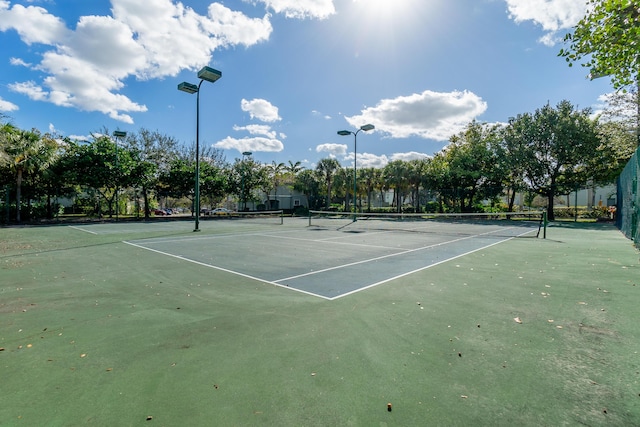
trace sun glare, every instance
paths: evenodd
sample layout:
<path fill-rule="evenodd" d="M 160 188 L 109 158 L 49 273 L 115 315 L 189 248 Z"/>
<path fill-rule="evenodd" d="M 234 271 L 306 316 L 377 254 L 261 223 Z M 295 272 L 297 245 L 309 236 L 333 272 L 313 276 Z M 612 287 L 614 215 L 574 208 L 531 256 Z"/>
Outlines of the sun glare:
<path fill-rule="evenodd" d="M 353 0 L 363 16 L 369 16 L 370 18 L 383 19 L 383 20 L 400 18 L 410 14 L 412 9 L 420 2 L 424 2 L 426 0 Z"/>

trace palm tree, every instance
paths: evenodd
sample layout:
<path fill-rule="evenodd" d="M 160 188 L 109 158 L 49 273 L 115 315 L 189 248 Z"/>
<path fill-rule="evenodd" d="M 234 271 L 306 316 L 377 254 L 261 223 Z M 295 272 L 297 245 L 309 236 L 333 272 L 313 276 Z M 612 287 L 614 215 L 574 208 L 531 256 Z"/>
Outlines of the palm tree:
<path fill-rule="evenodd" d="M 336 159 L 330 158 L 324 158 L 319 161 L 316 167 L 316 171 L 323 182 L 324 181 L 326 183 L 327 191 L 326 207 L 329 208 L 331 199 L 331 186 L 336 170 L 340 169 L 341 167 L 339 163 Z"/>
<path fill-rule="evenodd" d="M 296 161 L 294 164 L 290 159 L 287 165 L 284 166 L 284 169 L 287 176 L 286 179 L 289 184 L 293 183 L 298 174 L 306 168 L 301 165 L 301 161 Z"/>
<path fill-rule="evenodd" d="M 371 167 L 367 168 L 361 168 L 360 171 L 360 177 L 359 177 L 364 184 L 364 188 L 366 192 L 367 200 L 367 211 L 371 211 L 371 195 L 375 188 L 375 183 L 376 169 Z"/>
<path fill-rule="evenodd" d="M 21 222 L 21 191 L 24 175 L 46 169 L 53 161 L 56 155 L 57 147 L 57 143 L 50 136 L 42 137 L 39 131 L 35 130 L 29 131 L 21 130 L 7 124 L 0 129 L 0 151 L 3 153 L 0 156 L 0 162 L 5 165 L 15 174 L 16 180 L 16 218 L 17 222 Z"/>
<path fill-rule="evenodd" d="M 274 192 L 274 200 L 277 205 L 277 189 L 281 181 L 283 175 L 283 171 L 287 168 L 284 163 L 280 163 L 276 164 L 273 160 L 272 164 L 266 166 L 267 170 Z M 267 192 L 267 197 L 269 201 L 269 209 L 274 209 L 273 203 L 270 198 Z"/>
<path fill-rule="evenodd" d="M 409 183 L 412 188 L 412 199 L 415 212 L 420 213 L 420 188 L 423 182 L 427 163 L 426 159 L 415 159 L 408 162 L 408 173 L 409 171 L 408 179 Z"/>
<path fill-rule="evenodd" d="M 394 189 L 394 198 L 398 214 L 402 211 L 402 206 L 404 198 L 404 195 L 409 185 L 408 174 L 408 162 L 401 160 L 395 160 L 386 165 L 384 169 L 384 179 L 387 184 Z"/>

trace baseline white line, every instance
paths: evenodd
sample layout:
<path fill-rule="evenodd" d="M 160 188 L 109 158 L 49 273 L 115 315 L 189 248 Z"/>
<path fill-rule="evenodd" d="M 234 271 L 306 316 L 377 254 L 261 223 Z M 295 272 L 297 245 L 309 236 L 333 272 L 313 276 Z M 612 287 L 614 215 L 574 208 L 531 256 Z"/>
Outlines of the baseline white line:
<path fill-rule="evenodd" d="M 99 234 L 98 233 L 91 231 L 80 228 L 76 226 L 67 226 L 70 228 L 87 233 L 95 235 Z"/>
<path fill-rule="evenodd" d="M 205 267 L 210 268 L 232 274 L 253 280 L 267 284 L 273 285 L 285 289 L 292 290 L 297 292 L 324 299 L 331 300 L 328 297 L 288 286 L 258 278 L 253 276 L 205 263 L 177 255 L 172 254 L 140 245 L 126 241 L 123 241 L 123 243 L 142 249 L 157 253 L 184 261 L 196 264 Z"/>
<path fill-rule="evenodd" d="M 366 286 L 328 299 L 332 301 L 340 298 L 360 292 L 391 281 L 413 274 L 456 259 L 473 253 L 505 242 L 513 239 L 519 236 L 513 236 L 515 237 L 508 238 L 477 249 L 443 260 L 437 262 L 393 277 Z"/>

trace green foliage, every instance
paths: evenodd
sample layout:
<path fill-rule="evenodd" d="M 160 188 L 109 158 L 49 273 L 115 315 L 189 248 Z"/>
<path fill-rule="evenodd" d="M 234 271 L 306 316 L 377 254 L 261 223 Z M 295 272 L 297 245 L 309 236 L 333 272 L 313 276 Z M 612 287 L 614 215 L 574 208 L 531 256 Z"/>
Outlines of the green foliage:
<path fill-rule="evenodd" d="M 590 109 L 576 110 L 570 102 L 562 101 L 554 108 L 548 104 L 532 114 L 528 113 L 519 115 L 509 120 L 509 124 L 504 134 L 505 143 L 509 146 L 517 147 L 521 156 L 520 163 L 523 169 L 523 177 L 529 188 L 537 193 L 546 197 L 548 201 L 547 208 L 549 221 L 554 219 L 554 199 L 556 195 L 569 193 L 576 185 L 594 177 L 595 171 L 589 167 L 594 156 L 601 144 L 597 131 L 597 122 L 590 118 Z"/>
<path fill-rule="evenodd" d="M 572 33 L 568 33 L 564 40 L 568 47 L 560 50 L 559 56 L 564 57 L 570 66 L 576 63 L 580 62 L 582 66 L 588 68 L 592 77 L 610 75 L 615 88 L 619 89 L 637 82 L 640 69 L 640 7 L 637 0 L 587 0 L 588 12 L 574 28 Z"/>

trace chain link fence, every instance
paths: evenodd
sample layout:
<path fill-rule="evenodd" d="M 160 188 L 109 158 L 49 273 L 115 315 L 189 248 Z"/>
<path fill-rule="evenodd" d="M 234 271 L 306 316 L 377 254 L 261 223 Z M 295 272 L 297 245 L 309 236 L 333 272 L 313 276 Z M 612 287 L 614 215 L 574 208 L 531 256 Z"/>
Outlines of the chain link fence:
<path fill-rule="evenodd" d="M 626 237 L 633 240 L 636 247 L 640 248 L 640 231 L 638 228 L 638 215 L 640 212 L 640 199 L 638 191 L 638 178 L 640 170 L 640 149 L 638 149 L 632 157 L 618 178 L 617 193 L 617 203 L 616 222 L 618 227 Z"/>

